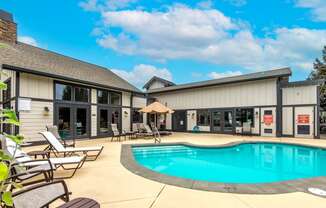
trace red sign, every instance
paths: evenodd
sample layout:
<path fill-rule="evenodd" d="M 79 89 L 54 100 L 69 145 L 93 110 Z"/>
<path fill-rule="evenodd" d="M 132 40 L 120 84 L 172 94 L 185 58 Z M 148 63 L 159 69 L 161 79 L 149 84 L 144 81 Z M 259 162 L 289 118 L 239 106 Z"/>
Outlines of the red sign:
<path fill-rule="evenodd" d="M 301 114 L 303 115 L 298 115 L 297 122 L 297 123 L 302 124 L 309 124 L 310 122 L 310 115 L 306 114 Z"/>
<path fill-rule="evenodd" d="M 263 120 L 263 121 L 265 124 L 266 125 L 271 125 L 273 122 L 273 115 L 264 115 Z"/>

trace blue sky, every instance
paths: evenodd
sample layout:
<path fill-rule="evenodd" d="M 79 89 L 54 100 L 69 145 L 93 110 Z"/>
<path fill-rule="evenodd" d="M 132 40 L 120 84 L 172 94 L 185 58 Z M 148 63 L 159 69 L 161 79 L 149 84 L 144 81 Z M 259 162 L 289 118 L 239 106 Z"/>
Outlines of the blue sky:
<path fill-rule="evenodd" d="M 326 0 L 275 0 L 271 1 L 251 0 L 224 0 L 214 1 L 206 0 L 202 1 L 140 0 L 68 0 L 45 1 L 31 0 L 27 1 L 15 0 L 0 1 L 0 8 L 13 13 L 18 26 L 19 41 L 28 43 L 109 68 L 140 88 L 151 76 L 156 75 L 180 83 L 217 78 L 288 66 L 292 68 L 293 74 L 292 80 L 301 80 L 306 78 L 312 68 L 312 63 L 315 58 L 320 56 L 323 45 L 326 45 Z"/>

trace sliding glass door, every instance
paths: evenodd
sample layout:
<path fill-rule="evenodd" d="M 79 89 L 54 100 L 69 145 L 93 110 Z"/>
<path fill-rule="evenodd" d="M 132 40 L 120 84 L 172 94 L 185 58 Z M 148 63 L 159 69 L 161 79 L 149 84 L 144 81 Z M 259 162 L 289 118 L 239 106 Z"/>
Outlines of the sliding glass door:
<path fill-rule="evenodd" d="M 111 128 L 110 125 L 113 124 L 117 124 L 119 130 L 121 130 L 121 108 L 115 107 L 102 106 L 98 106 L 98 135 L 105 136 L 111 136 L 112 134 Z"/>
<path fill-rule="evenodd" d="M 66 104 L 56 104 L 55 111 L 55 124 L 56 126 L 57 124 L 59 133 L 62 138 L 87 138 L 91 135 L 89 133 L 90 131 L 90 113 L 89 106 L 78 105 Z"/>

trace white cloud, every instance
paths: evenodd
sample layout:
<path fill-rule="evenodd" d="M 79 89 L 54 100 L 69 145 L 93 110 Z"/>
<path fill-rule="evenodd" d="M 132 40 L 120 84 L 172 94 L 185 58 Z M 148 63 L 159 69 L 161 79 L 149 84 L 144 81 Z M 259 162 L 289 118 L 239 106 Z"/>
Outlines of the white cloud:
<path fill-rule="evenodd" d="M 227 71 L 223 72 L 212 72 L 208 74 L 209 77 L 213 79 L 217 79 L 227 77 L 242 75 L 242 72 L 240 71 Z"/>
<path fill-rule="evenodd" d="M 222 65 L 229 65 L 242 67 L 246 69 L 258 70 L 288 66 L 300 69 L 307 70 L 309 67 L 308 63 L 312 63 L 315 57 L 319 56 L 321 48 L 326 44 L 326 30 L 318 30 L 303 28 L 278 28 L 273 31 L 266 38 L 258 38 L 251 32 L 250 27 L 237 20 L 231 19 L 218 10 L 214 9 L 195 9 L 182 5 L 175 5 L 164 11 L 142 11 L 132 10 L 110 11 L 102 12 L 104 34 L 98 36 L 98 44 L 105 48 L 109 48 L 123 54 L 134 55 L 143 55 L 157 60 L 186 59 L 197 60 Z M 121 29 L 121 33 L 110 33 L 112 27 Z"/>
<path fill-rule="evenodd" d="M 29 36 L 18 36 L 18 41 L 34 46 L 38 46 L 38 45 L 37 41 L 33 38 Z"/>
<path fill-rule="evenodd" d="M 116 10 L 128 7 L 132 4 L 138 1 L 136 0 L 85 0 L 79 3 L 80 8 L 81 6 L 84 10 L 89 11 L 97 11 L 112 10 Z"/>
<path fill-rule="evenodd" d="M 296 0 L 296 5 L 297 7 L 308 8 L 312 10 L 313 19 L 317 21 L 326 21 L 326 1 L 324 0 Z"/>
<path fill-rule="evenodd" d="M 144 84 L 148 81 L 154 76 L 156 76 L 167 80 L 172 81 L 172 75 L 170 71 L 166 68 L 158 68 L 151 65 L 141 64 L 135 66 L 132 71 L 121 70 L 119 69 L 112 69 L 112 71 L 123 78 L 136 86 L 140 88 L 142 88 Z"/>

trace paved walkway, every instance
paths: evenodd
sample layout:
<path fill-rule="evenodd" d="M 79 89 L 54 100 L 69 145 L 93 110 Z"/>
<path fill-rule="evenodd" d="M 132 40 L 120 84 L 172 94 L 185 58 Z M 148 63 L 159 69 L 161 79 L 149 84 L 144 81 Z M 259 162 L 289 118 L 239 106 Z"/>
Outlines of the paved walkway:
<path fill-rule="evenodd" d="M 270 195 L 247 195 L 223 193 L 201 191 L 182 188 L 163 184 L 140 177 L 130 172 L 120 164 L 120 152 L 122 143 L 137 143 L 152 142 L 154 141 L 136 140 L 121 142 L 111 142 L 107 139 L 95 139 L 97 140 L 80 141 L 77 146 L 98 145 L 105 145 L 104 151 L 97 161 L 93 162 L 87 162 L 82 169 L 78 171 L 72 179 L 66 180 L 69 190 L 72 191 L 72 198 L 81 196 L 93 198 L 101 203 L 101 207 L 106 208 L 174 208 L 178 207 L 197 208 L 223 207 L 232 208 L 273 208 L 294 207 L 298 208 L 303 207 L 326 208 L 326 199 L 314 196 L 309 194 L 298 192 L 286 194 Z M 173 136 L 164 138 L 162 142 L 174 142 L 178 141 L 189 142 L 197 144 L 214 145 L 237 141 L 248 140 L 260 140 L 294 142 L 313 145 L 318 145 L 326 147 L 326 140 L 322 140 L 283 138 L 279 139 L 258 137 L 240 137 L 224 135 L 202 134 L 174 133 Z M 40 147 L 34 147 L 31 149 L 40 149 Z"/>

